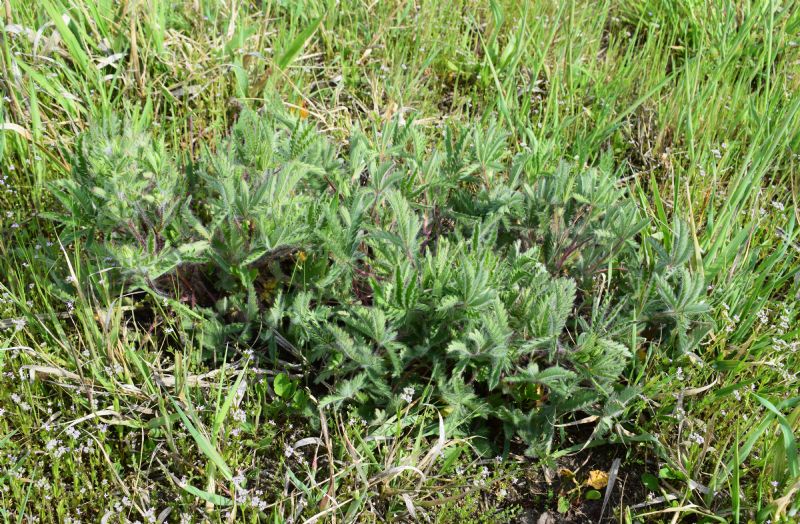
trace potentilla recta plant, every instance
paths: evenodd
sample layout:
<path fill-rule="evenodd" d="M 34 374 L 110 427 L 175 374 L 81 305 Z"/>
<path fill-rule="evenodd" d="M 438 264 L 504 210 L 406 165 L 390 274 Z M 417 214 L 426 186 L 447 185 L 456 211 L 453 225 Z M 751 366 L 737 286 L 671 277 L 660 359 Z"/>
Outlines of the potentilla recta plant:
<path fill-rule="evenodd" d="M 556 425 L 590 417 L 593 423 L 592 437 L 599 438 L 617 424 L 624 424 L 627 408 L 641 394 L 633 378 L 639 351 L 690 352 L 708 330 L 703 277 L 690 269 L 695 255 L 687 228 L 677 221 L 672 245 L 663 245 L 606 156 L 593 168 L 564 163 L 544 173 L 535 167 L 536 152 L 517 147 L 499 124 L 454 127 L 435 134 L 411 121 L 393 120 L 380 129 L 353 131 L 345 147 L 329 141 L 309 122 L 270 106 L 259 112 L 243 111 L 224 142 L 209 145 L 199 160 L 186 166 L 147 133 L 144 119 L 111 120 L 96 124 L 78 144 L 71 179 L 54 183 L 53 191 L 64 210 L 53 214 L 67 242 L 81 241 L 86 262 L 104 270 L 116 293 L 131 293 L 142 309 L 164 299 L 187 330 L 196 330 L 208 355 L 231 343 L 250 348 L 263 365 L 299 364 L 306 385 L 323 406 L 355 405 L 366 418 L 382 419 L 419 393 L 441 411 L 449 430 L 488 437 L 490 445 L 522 439 L 532 455 L 544 456 L 559 444 Z"/>

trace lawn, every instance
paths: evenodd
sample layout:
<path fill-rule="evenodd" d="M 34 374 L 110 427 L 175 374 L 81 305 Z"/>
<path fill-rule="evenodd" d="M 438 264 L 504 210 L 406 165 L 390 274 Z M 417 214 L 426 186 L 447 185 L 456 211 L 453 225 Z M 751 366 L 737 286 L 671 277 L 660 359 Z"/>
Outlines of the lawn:
<path fill-rule="evenodd" d="M 0 514 L 5 523 L 434 522 L 438 523 L 671 522 L 779 523 L 800 520 L 800 324 L 800 3 L 793 0 L 529 0 L 377 1 L 337 0 L 3 0 L 0 63 Z"/>

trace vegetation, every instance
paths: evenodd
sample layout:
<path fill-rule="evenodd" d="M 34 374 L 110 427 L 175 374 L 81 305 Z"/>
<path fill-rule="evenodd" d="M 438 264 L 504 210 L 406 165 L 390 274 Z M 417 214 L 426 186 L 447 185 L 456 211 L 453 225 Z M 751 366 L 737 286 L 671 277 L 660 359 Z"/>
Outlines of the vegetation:
<path fill-rule="evenodd" d="M 644 0 L 419 3 L 306 0 L 299 2 L 78 2 L 6 0 L 2 42 L 0 277 L 0 514 L 5 522 L 528 522 L 547 512 L 551 521 L 694 522 L 792 522 L 800 510 L 798 301 L 800 294 L 797 188 L 800 153 L 800 7 L 794 2 L 717 2 Z"/>

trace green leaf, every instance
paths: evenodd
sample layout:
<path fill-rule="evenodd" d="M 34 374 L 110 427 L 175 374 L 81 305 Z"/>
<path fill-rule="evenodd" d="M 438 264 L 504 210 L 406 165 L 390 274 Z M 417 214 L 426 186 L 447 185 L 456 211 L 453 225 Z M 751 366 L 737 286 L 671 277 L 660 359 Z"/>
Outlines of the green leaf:
<path fill-rule="evenodd" d="M 187 492 L 199 498 L 215 505 L 215 506 L 226 507 L 233 505 L 233 501 L 230 499 L 221 495 L 210 493 L 206 491 L 185 483 L 181 483 L 180 487 Z"/>
<path fill-rule="evenodd" d="M 339 404 L 346 400 L 355 397 L 364 388 L 366 381 L 366 377 L 363 373 L 357 375 L 351 379 L 340 382 L 334 393 L 325 397 L 320 400 L 320 407 L 324 407 L 330 404 Z"/>
<path fill-rule="evenodd" d="M 768 410 L 773 413 L 778 421 L 783 437 L 783 448 L 788 461 L 789 471 L 792 478 L 796 478 L 800 476 L 800 462 L 798 462 L 798 456 L 797 443 L 794 436 L 792 426 L 783 414 L 768 400 L 754 393 L 751 395 Z"/>
<path fill-rule="evenodd" d="M 650 473 L 642 473 L 641 480 L 644 486 L 649 490 L 653 492 L 659 492 L 659 483 L 658 478 L 654 475 Z"/>
<path fill-rule="evenodd" d="M 309 399 L 309 395 L 305 391 L 301 389 L 297 389 L 294 393 L 292 397 L 292 402 L 296 408 L 303 410 L 308 403 Z"/>
<path fill-rule="evenodd" d="M 217 436 L 220 429 L 234 401 L 244 376 L 247 369 L 245 365 L 240 372 L 235 382 L 230 389 L 221 408 L 216 411 L 214 419 L 212 435 Z"/>
<path fill-rule="evenodd" d="M 293 382 L 287 375 L 283 373 L 279 373 L 274 379 L 273 384 L 273 388 L 275 391 L 276 395 L 285 400 L 290 398 L 294 392 L 294 388 L 295 386 Z"/>
<path fill-rule="evenodd" d="M 61 13 L 57 4 L 49 0 L 45 0 L 41 5 L 47 11 L 51 21 L 55 26 L 61 39 L 64 43 L 69 52 L 70 58 L 76 62 L 87 76 L 87 78 L 94 80 L 96 76 L 88 73 L 92 73 L 97 70 L 91 65 L 89 56 L 84 48 L 68 25 Z"/>
<path fill-rule="evenodd" d="M 323 16 L 321 16 L 313 21 L 290 43 L 276 62 L 279 68 L 286 69 L 302 50 L 308 41 L 317 29 L 321 23 Z"/>
<path fill-rule="evenodd" d="M 682 480 L 687 480 L 686 475 L 679 471 L 667 466 L 660 468 L 659 473 L 659 477 L 663 479 Z"/>
<path fill-rule="evenodd" d="M 586 492 L 584 496 L 585 500 L 589 501 L 596 500 L 600 500 L 602 496 L 600 492 L 596 490 L 590 490 Z"/>
<path fill-rule="evenodd" d="M 230 481 L 233 477 L 230 469 L 223 458 L 217 450 L 211 443 L 209 439 L 198 430 L 174 398 L 170 397 L 174 406 L 184 425 L 197 444 L 199 449 L 218 469 L 226 480 Z"/>
<path fill-rule="evenodd" d="M 178 247 L 178 253 L 183 261 L 190 262 L 200 262 L 204 260 L 203 256 L 209 247 L 209 242 L 205 241 L 197 241 L 186 244 L 184 244 Z"/>

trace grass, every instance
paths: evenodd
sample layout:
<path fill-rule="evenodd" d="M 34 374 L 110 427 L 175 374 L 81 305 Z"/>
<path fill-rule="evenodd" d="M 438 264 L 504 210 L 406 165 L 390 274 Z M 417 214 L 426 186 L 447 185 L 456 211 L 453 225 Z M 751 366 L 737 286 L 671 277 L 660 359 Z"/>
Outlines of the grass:
<path fill-rule="evenodd" d="M 508 452 L 500 464 L 479 455 L 470 438 L 438 432 L 436 411 L 419 399 L 404 411 L 372 425 L 348 421 L 349 415 L 328 410 L 320 427 L 309 426 L 294 398 L 279 394 L 274 370 L 255 369 L 236 352 L 203 361 L 197 341 L 185 338 L 165 307 L 156 319 L 140 319 L 130 299 L 103 293 L 102 277 L 80 266 L 80 244 L 63 247 L 57 231 L 43 216 L 55 206 L 46 182 L 67 176 L 77 138 L 93 123 L 115 112 L 137 115 L 187 164 L 227 131 L 241 109 L 276 99 L 342 145 L 355 129 L 380 129 L 392 118 L 412 119 L 435 142 L 448 122 L 503 125 L 515 151 L 530 150 L 538 170 L 550 171 L 564 158 L 589 165 L 610 161 L 657 227 L 654 233 L 675 249 L 680 217 L 690 230 L 693 267 L 704 275 L 715 325 L 687 356 L 671 361 L 654 346 L 641 345 L 627 379 L 644 387 L 633 413 L 598 448 L 624 449 L 619 473 L 647 470 L 628 479 L 634 498 L 612 499 L 604 514 L 616 521 L 790 521 L 797 516 L 800 469 L 796 438 L 800 424 L 799 356 L 800 246 L 797 209 L 800 154 L 800 6 L 794 1 L 637 0 L 494 2 L 246 2 L 78 1 L 74 2 L 5 0 L 2 58 L 0 237 L 1 332 L 0 513 L 5 522 L 248 521 L 389 521 L 412 518 L 448 522 L 513 520 L 539 510 L 579 520 L 590 504 L 584 494 L 544 483 L 582 449 L 586 436 L 546 460 L 532 461 Z M 170 348 L 140 326 L 175 329 Z M 93 281 L 91 296 L 70 282 Z M 290 367 L 279 381 L 294 381 Z M 244 481 L 248 495 L 235 488 Z"/>

